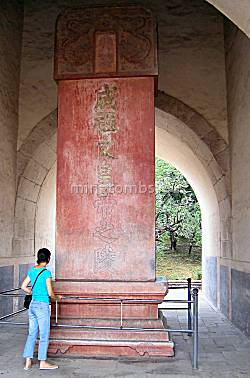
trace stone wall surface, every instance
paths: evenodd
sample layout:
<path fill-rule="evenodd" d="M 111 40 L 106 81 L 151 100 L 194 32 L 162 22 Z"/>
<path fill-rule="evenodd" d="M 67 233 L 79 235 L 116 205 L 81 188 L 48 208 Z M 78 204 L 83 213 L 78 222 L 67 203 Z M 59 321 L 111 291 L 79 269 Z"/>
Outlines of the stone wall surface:
<path fill-rule="evenodd" d="M 211 257 L 206 257 L 204 260 L 204 264 L 203 271 L 205 276 L 210 278 L 209 279 L 209 284 L 205 286 L 205 294 L 209 301 L 216 307 L 217 305 L 217 258 L 213 256 L 209 256 Z"/>
<path fill-rule="evenodd" d="M 222 312 L 225 316 L 228 316 L 229 310 L 229 268 L 223 265 L 220 265 L 220 308 Z"/>
<path fill-rule="evenodd" d="M 46 178 L 56 160 L 56 119 L 55 112 L 53 112 L 43 120 L 34 128 L 18 153 L 18 182 L 16 202 L 14 227 L 13 252 L 14 256 L 29 256 L 34 255 L 35 250 L 44 246 L 54 249 L 50 242 L 48 240 L 51 235 L 54 239 L 53 231 L 54 225 L 49 232 L 49 228 L 54 221 L 51 211 L 54 211 L 54 206 L 50 208 L 51 202 L 55 201 L 54 193 L 56 189 L 51 187 L 51 191 L 47 193 L 47 184 Z M 43 193 L 45 189 L 46 194 L 45 202 L 44 197 Z M 49 221 L 46 220 L 49 216 Z"/>
<path fill-rule="evenodd" d="M 228 85 L 228 108 L 231 148 L 232 189 L 232 218 L 233 240 L 233 260 L 240 261 L 245 264 L 250 264 L 250 255 L 249 251 L 250 239 L 249 227 L 250 221 L 250 190 L 249 192 L 250 182 L 249 166 L 250 160 L 250 139 L 245 135 L 249 135 L 250 109 L 250 68 L 249 64 L 250 58 L 250 41 L 246 36 L 231 23 L 227 22 L 225 38 L 226 44 L 226 58 Z"/>
<path fill-rule="evenodd" d="M 35 251 L 43 247 L 48 248 L 51 252 L 51 259 L 48 268 L 52 273 L 53 277 L 55 270 L 55 233 L 56 203 L 56 163 L 50 170 L 45 179 L 40 191 L 37 206 L 34 222 L 35 232 Z"/>
<path fill-rule="evenodd" d="M 250 273 L 241 272 L 235 269 L 232 269 L 232 321 L 244 332 L 250 337 L 250 300 L 249 296 L 250 288 Z"/>
<path fill-rule="evenodd" d="M 238 1 L 232 0 L 206 0 L 214 6 L 234 23 L 241 30 L 250 38 L 250 5 L 249 0 L 242 0 Z"/>
<path fill-rule="evenodd" d="M 0 292 L 3 291 L 9 290 L 9 289 L 13 288 L 14 273 L 14 269 L 13 265 L 8 265 L 10 266 L 4 266 L 0 267 Z M 9 314 L 13 312 L 13 302 L 12 298 L 8 297 L 0 297 L 0 316 L 3 316 Z"/>
<path fill-rule="evenodd" d="M 250 306 L 249 297 L 250 283 L 249 278 L 250 274 L 250 255 L 249 251 L 250 239 L 249 229 L 250 219 L 250 191 L 249 193 L 250 181 L 249 167 L 250 161 L 250 141 L 249 137 L 250 109 L 250 68 L 249 64 L 250 58 L 250 41 L 245 35 L 230 22 L 226 20 L 225 28 L 226 65 L 227 75 L 228 109 L 229 125 L 231 148 L 232 196 L 232 259 L 225 262 L 231 269 L 230 285 L 231 295 L 231 317 L 233 322 L 245 332 L 249 334 L 249 322 Z"/>
<path fill-rule="evenodd" d="M 223 30 L 223 17 L 211 6 L 200 0 L 187 1 L 183 0 L 156 0 L 134 0 L 132 4 L 139 4 L 151 9 L 157 18 L 159 43 L 159 89 L 181 100 L 203 115 L 226 141 L 228 136 L 226 117 L 226 96 Z M 21 78 L 20 93 L 21 93 L 19 118 L 20 122 L 19 135 L 19 147 L 37 123 L 56 108 L 57 100 L 57 88 L 53 78 L 54 36 L 56 18 L 64 8 L 77 6 L 114 5 L 114 0 L 103 1 L 63 0 L 34 2 L 29 0 L 25 2 Z M 127 1 L 115 1 L 115 5 L 127 5 Z"/>
<path fill-rule="evenodd" d="M 20 60 L 21 46 L 21 40 L 23 11 L 19 1 L 0 2 L 0 98 L 0 238 L 1 242 L 0 247 L 0 256 L 10 256 L 12 252 L 13 219 L 14 213 L 15 196 L 16 184 L 16 149 L 18 125 L 18 105 Z"/>

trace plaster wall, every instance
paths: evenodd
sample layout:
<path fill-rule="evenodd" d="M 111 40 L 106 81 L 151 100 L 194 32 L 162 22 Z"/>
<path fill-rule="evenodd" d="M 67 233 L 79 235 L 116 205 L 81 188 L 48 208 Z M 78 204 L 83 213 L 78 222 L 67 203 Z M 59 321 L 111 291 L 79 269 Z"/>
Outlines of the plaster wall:
<path fill-rule="evenodd" d="M 50 250 L 52 255 L 48 268 L 54 276 L 55 268 L 55 235 L 56 203 L 56 164 L 54 164 L 47 175 L 45 179 L 42 187 L 40 192 L 37 204 L 35 222 L 35 252 L 39 249 L 44 247 Z"/>
<path fill-rule="evenodd" d="M 249 0 L 242 0 L 238 1 L 234 0 L 205 0 L 208 2 L 218 9 L 221 12 L 236 25 L 237 25 L 240 30 L 242 30 L 250 39 L 250 4 Z"/>
<path fill-rule="evenodd" d="M 226 97 L 223 29 L 223 16 L 210 5 L 201 0 L 188 1 L 184 0 L 135 0 L 132 4 L 140 4 L 153 10 L 158 22 L 159 58 L 159 89 L 181 100 L 204 116 L 225 140 L 227 140 Z M 53 1 L 47 0 L 37 2 L 28 0 L 25 2 L 21 76 L 19 117 L 20 123 L 18 149 L 36 124 L 56 108 L 57 100 L 57 88 L 53 78 L 54 35 L 56 18 L 65 7 L 79 6 L 114 5 L 114 1 L 108 0 L 104 1 L 62 0 Z M 126 1 L 117 0 L 115 5 L 129 5 Z"/>
<path fill-rule="evenodd" d="M 56 119 L 45 124 L 41 123 L 41 130 L 35 130 L 34 135 L 31 136 L 30 144 L 23 149 L 22 154 L 29 157 L 28 163 L 24 170 L 20 171 L 20 175 L 19 184 L 17 190 L 15 213 L 13 248 L 13 254 L 16 256 L 31 256 L 35 254 L 35 226 L 36 216 L 39 220 L 44 215 L 44 222 L 47 223 L 47 216 L 45 211 L 42 213 L 38 211 L 38 201 L 42 207 L 44 206 L 43 195 L 43 187 L 47 185 L 46 177 L 56 161 L 56 140 L 55 129 Z M 43 234 L 42 239 L 48 239 Z M 51 216 L 51 212 L 47 212 L 48 216 Z M 36 233 L 37 238 L 41 237 Z M 38 138 L 42 134 L 43 138 Z M 39 139 L 43 141 L 39 144 Z M 53 198 L 53 189 L 51 195 Z"/>
<path fill-rule="evenodd" d="M 250 254 L 249 250 L 250 240 L 249 226 L 250 222 L 250 174 L 249 170 L 250 156 L 250 138 L 245 136 L 249 135 L 250 111 L 250 68 L 249 64 L 250 58 L 250 40 L 238 29 L 230 22 L 226 22 L 226 57 L 228 85 L 228 107 L 231 147 L 232 185 L 232 216 L 233 238 L 233 260 L 250 263 Z"/>
<path fill-rule="evenodd" d="M 20 61 L 22 24 L 23 12 L 21 4 L 19 1 L 0 2 L 0 241 L 0 257 L 6 256 L 10 256 L 12 252 L 12 243 L 13 229 L 16 183 L 16 149 L 18 125 L 18 106 L 19 84 Z"/>
<path fill-rule="evenodd" d="M 164 2 L 161 6 L 161 10 L 156 12 L 158 22 L 159 48 L 159 89 L 180 100 L 194 109 L 204 117 L 218 132 L 223 137 L 225 141 L 228 141 L 227 123 L 226 114 L 226 97 L 225 74 L 223 28 L 223 16 L 213 8 L 204 2 L 199 0 L 191 1 L 173 1 Z"/>
<path fill-rule="evenodd" d="M 232 241 L 233 245 L 232 254 L 232 259 L 221 261 L 228 268 L 228 281 L 229 293 L 231 296 L 231 318 L 234 323 L 250 336 L 250 301 L 249 297 L 250 285 L 250 254 L 249 250 L 250 240 L 249 228 L 250 220 L 250 175 L 249 171 L 250 157 L 250 143 L 249 134 L 250 112 L 250 69 L 249 65 L 250 57 L 250 40 L 237 28 L 230 22 L 226 20 L 225 29 L 226 63 L 227 75 L 228 101 L 228 112 L 231 148 L 232 198 Z"/>

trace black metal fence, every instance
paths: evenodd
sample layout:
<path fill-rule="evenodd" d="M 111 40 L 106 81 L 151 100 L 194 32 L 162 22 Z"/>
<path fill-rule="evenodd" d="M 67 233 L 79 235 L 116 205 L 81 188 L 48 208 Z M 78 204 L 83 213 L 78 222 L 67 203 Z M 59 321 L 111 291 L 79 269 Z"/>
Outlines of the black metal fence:
<path fill-rule="evenodd" d="M 170 286 L 169 289 L 187 289 L 187 300 L 164 300 L 163 303 L 176 303 L 187 304 L 187 307 L 165 307 L 165 308 L 161 306 L 160 310 L 187 310 L 187 329 L 165 329 L 170 333 L 185 333 L 189 335 L 187 336 L 192 336 L 192 365 L 193 369 L 198 369 L 199 361 L 199 344 L 198 321 L 198 291 L 197 287 L 192 289 L 192 283 L 191 278 L 187 278 L 187 285 L 179 286 Z"/>
<path fill-rule="evenodd" d="M 187 304 L 187 307 L 161 307 L 160 310 L 187 310 L 187 329 L 177 329 L 165 328 L 165 331 L 171 334 L 176 333 L 185 333 L 192 337 L 192 365 L 193 369 L 198 369 L 198 351 L 199 347 L 198 338 L 198 288 L 192 288 L 192 283 L 190 277 L 187 281 L 187 285 L 183 286 L 170 286 L 169 289 L 187 289 L 187 300 L 172 300 L 164 299 L 163 301 L 155 300 L 134 299 L 118 298 L 92 298 L 67 296 L 62 298 L 69 300 L 70 299 L 74 299 L 86 301 L 106 301 L 118 303 L 120 304 L 120 327 L 114 327 L 106 326 L 74 325 L 58 324 L 58 303 L 56 300 L 56 305 L 55 322 L 52 327 L 85 329 L 122 330 L 138 332 L 137 331 L 162 331 L 162 329 L 152 328 L 123 327 L 124 316 L 123 318 L 123 304 L 126 303 L 136 302 L 151 303 L 166 303 Z M 22 309 L 15 312 L 0 317 L 0 324 L 3 325 L 9 324 L 19 326 L 27 326 L 29 323 L 8 321 L 5 320 L 16 315 L 26 310 L 27 309 Z M 20 288 L 16 288 L 0 292 L 0 296 L 17 297 L 24 297 L 25 295 L 15 292 L 20 290 Z"/>

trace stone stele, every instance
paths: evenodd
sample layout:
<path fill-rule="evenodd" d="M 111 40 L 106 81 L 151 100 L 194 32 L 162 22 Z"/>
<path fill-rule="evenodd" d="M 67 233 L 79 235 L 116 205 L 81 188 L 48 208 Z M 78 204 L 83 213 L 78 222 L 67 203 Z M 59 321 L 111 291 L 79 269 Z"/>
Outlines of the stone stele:
<path fill-rule="evenodd" d="M 162 302 L 167 290 L 167 281 L 157 281 L 155 277 L 154 186 L 154 88 L 157 71 L 156 46 L 156 29 L 154 19 L 148 10 L 136 7 L 90 8 L 69 9 L 59 16 L 57 24 L 55 56 L 55 78 L 58 83 L 58 135 L 57 158 L 57 210 L 56 233 L 56 293 L 65 297 L 58 305 L 58 325 L 81 326 L 81 328 L 52 327 L 49 351 L 50 355 L 89 356 L 173 356 L 173 345 L 164 329 L 162 321 L 158 317 L 158 304 Z M 55 304 L 51 315 L 55 317 Z M 141 328 L 140 332 L 132 328 Z"/>

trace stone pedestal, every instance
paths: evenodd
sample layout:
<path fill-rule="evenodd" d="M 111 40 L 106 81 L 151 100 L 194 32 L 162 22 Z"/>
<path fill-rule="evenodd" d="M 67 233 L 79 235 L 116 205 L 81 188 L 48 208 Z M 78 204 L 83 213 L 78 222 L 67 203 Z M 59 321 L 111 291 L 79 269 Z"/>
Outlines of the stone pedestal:
<path fill-rule="evenodd" d="M 56 282 L 56 292 L 70 298 L 58 303 L 58 321 L 59 327 L 53 327 L 51 331 L 49 351 L 49 355 L 60 356 L 96 356 L 165 357 L 173 356 L 173 344 L 169 339 L 168 334 L 164 329 L 163 324 L 158 315 L 158 304 L 161 303 L 166 293 L 166 282 L 157 281 L 144 283 L 138 282 L 123 283 L 103 282 L 70 282 L 70 284 L 63 282 Z M 52 317 L 52 323 L 55 323 L 55 306 L 53 306 Z M 60 328 L 60 324 L 68 325 L 68 328 Z M 77 326 L 78 328 L 70 328 L 70 326 Z M 122 305 L 119 298 L 123 299 Z M 78 295 L 82 299 L 77 299 Z"/>
<path fill-rule="evenodd" d="M 66 11 L 58 20 L 55 59 L 55 78 L 58 82 L 57 215 L 56 240 L 56 275 L 55 292 L 66 297 L 58 306 L 58 327 L 52 328 L 49 353 L 53 355 L 92 356 L 139 356 L 173 356 L 173 345 L 158 318 L 158 307 L 167 291 L 166 282 L 155 281 L 154 182 L 154 85 L 157 68 L 154 19 L 147 10 L 135 7 L 123 8 L 97 8 Z"/>
<path fill-rule="evenodd" d="M 64 296 L 75 297 L 75 299 L 71 298 L 62 300 L 58 305 L 59 311 L 59 318 L 68 319 L 74 318 L 75 319 L 85 318 L 89 319 L 104 318 L 114 319 L 116 318 L 120 319 L 121 308 L 120 299 L 124 299 L 122 314 L 124 319 L 158 319 L 158 304 L 161 303 L 167 292 L 166 282 L 162 281 L 150 282 L 145 283 L 139 282 L 72 282 L 69 283 L 57 281 L 55 286 L 57 293 Z M 76 299 L 81 296 L 88 299 Z M 55 315 L 54 310 L 52 315 Z"/>

